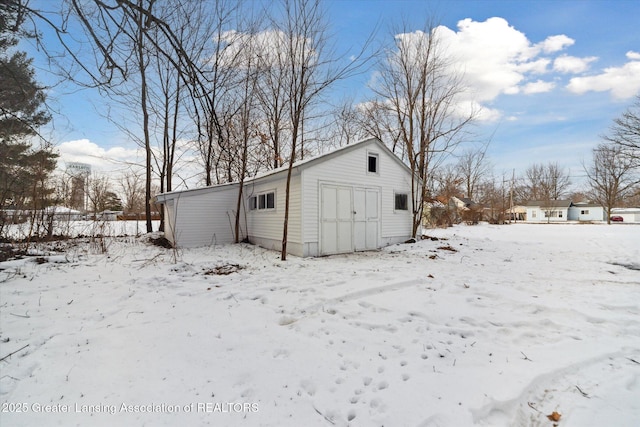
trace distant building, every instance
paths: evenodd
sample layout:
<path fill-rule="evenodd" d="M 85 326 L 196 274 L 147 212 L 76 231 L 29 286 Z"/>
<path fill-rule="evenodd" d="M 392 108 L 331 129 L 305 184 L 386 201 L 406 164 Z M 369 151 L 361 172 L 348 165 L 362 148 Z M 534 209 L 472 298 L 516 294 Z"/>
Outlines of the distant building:
<path fill-rule="evenodd" d="M 640 223 L 640 207 L 633 208 L 613 208 L 611 211 L 611 216 L 618 216 L 622 217 L 622 222 L 627 223 Z"/>
<path fill-rule="evenodd" d="M 288 166 L 282 167 L 244 181 L 240 208 L 242 218 L 238 238 L 269 249 L 281 250 L 287 188 L 290 195 L 287 253 L 301 257 L 318 256 L 369 250 L 405 241 L 412 237 L 411 170 L 384 144 L 375 137 L 344 146 L 326 154 L 296 162 L 291 169 L 290 187 L 287 183 Z M 233 224 L 240 188 L 237 182 L 208 187 L 164 193 L 156 196 L 156 202 L 163 205 L 165 222 L 165 237 L 178 247 L 208 246 L 233 242 L 235 237 Z"/>
<path fill-rule="evenodd" d="M 71 177 L 71 208 L 86 212 L 87 202 L 87 191 L 88 181 L 91 171 L 91 166 L 88 164 L 76 162 L 71 162 L 66 164 L 66 171 Z"/>
<path fill-rule="evenodd" d="M 570 200 L 551 200 L 547 201 L 529 201 L 526 205 L 526 220 L 529 222 L 555 222 L 578 221 L 603 221 L 605 218 L 604 209 L 601 205 L 585 203 L 574 203 Z"/>

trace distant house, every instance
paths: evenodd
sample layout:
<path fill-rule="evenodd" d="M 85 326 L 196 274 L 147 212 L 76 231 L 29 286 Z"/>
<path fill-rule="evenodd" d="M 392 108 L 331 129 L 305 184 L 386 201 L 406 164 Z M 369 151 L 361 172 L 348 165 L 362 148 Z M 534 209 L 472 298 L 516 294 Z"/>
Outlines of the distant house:
<path fill-rule="evenodd" d="M 525 221 L 527 217 L 527 206 L 518 205 L 507 209 L 504 216 L 506 221 Z"/>
<path fill-rule="evenodd" d="M 635 208 L 612 208 L 610 216 L 619 216 L 623 218 L 623 223 L 640 223 L 640 206 Z"/>
<path fill-rule="evenodd" d="M 96 219 L 102 220 L 105 221 L 114 221 L 118 219 L 118 217 L 123 215 L 123 211 L 104 210 L 96 215 Z"/>
<path fill-rule="evenodd" d="M 73 221 L 81 219 L 83 215 L 82 212 L 67 207 L 61 206 L 52 206 L 45 208 L 45 213 L 48 218 L 52 216 L 54 220 L 59 221 L 68 221 L 73 220 Z"/>
<path fill-rule="evenodd" d="M 574 203 L 570 200 L 551 200 L 549 201 L 529 201 L 526 205 L 526 220 L 529 222 L 555 222 L 578 221 L 601 221 L 605 219 L 604 210 L 602 206 L 596 204 L 582 203 Z"/>
<path fill-rule="evenodd" d="M 568 220 L 583 221 L 602 221 L 606 219 L 604 207 L 598 204 L 588 203 L 572 203 L 569 209 L 568 214 Z"/>
<path fill-rule="evenodd" d="M 412 237 L 411 183 L 411 170 L 379 140 L 372 138 L 345 146 L 323 155 L 295 163 L 292 170 L 288 227 L 287 252 L 299 256 L 316 256 L 372 249 L 404 241 Z M 190 190 L 170 192 L 158 195 L 155 200 L 162 205 L 165 213 L 165 236 L 177 247 L 192 247 L 234 242 L 234 229 L 239 183 L 231 183 Z M 241 223 L 240 238 L 270 249 L 281 250 L 285 204 L 287 168 L 283 167 L 245 181 L 241 206 Z"/>
<path fill-rule="evenodd" d="M 476 223 L 482 219 L 483 213 L 483 206 L 475 202 L 469 198 L 452 196 L 449 200 L 449 209 L 455 216 L 453 221 L 457 223 L 464 221 Z"/>

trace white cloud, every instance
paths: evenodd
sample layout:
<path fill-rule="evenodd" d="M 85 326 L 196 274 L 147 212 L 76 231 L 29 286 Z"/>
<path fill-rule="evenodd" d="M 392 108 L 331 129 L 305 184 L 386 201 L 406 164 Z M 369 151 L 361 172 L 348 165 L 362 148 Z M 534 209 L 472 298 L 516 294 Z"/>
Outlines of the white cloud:
<path fill-rule="evenodd" d="M 640 53 L 632 51 L 628 51 L 626 54 L 626 57 L 631 60 L 640 60 Z"/>
<path fill-rule="evenodd" d="M 562 50 L 569 46 L 574 45 L 575 41 L 565 35 L 556 35 L 549 37 L 542 42 L 535 46 L 538 47 L 545 53 L 554 53 Z"/>
<path fill-rule="evenodd" d="M 143 164 L 142 159 L 144 158 L 143 151 L 139 148 L 132 149 L 121 147 L 113 147 L 106 150 L 87 139 L 80 139 L 61 143 L 58 147 L 60 167 L 64 169 L 66 163 L 73 162 L 80 162 L 90 164 L 93 171 L 108 172 L 125 169 L 132 164 Z"/>
<path fill-rule="evenodd" d="M 540 80 L 526 84 L 523 88 L 523 94 L 532 94 L 548 92 L 552 90 L 555 86 L 555 83 Z"/>
<path fill-rule="evenodd" d="M 476 118 L 478 121 L 489 122 L 494 122 L 499 120 L 502 116 L 502 112 L 499 110 L 490 108 L 479 104 L 475 104 L 474 107 L 477 112 Z"/>
<path fill-rule="evenodd" d="M 537 93 L 550 90 L 555 86 L 551 83 L 541 84 L 537 82 L 520 87 L 531 75 L 549 73 L 552 59 L 542 56 L 543 53 L 555 53 L 573 44 L 574 40 L 564 35 L 551 36 L 537 44 L 533 44 L 524 34 L 513 27 L 504 18 L 494 17 L 480 23 L 467 18 L 459 21 L 457 31 L 442 26 L 437 28 L 437 32 L 451 57 L 460 64 L 468 84 L 472 88 L 479 102 L 488 102 L 503 94 L 509 95 Z"/>
<path fill-rule="evenodd" d="M 521 63 L 514 66 L 514 69 L 519 72 L 523 73 L 532 72 L 530 73 L 541 74 L 548 72 L 548 66 L 551 62 L 551 60 L 547 58 L 542 58 L 537 60 Z"/>
<path fill-rule="evenodd" d="M 523 79 L 523 75 L 515 68 L 519 62 L 526 59 L 530 54 L 530 44 L 525 35 L 508 25 L 507 21 L 501 18 L 491 18 L 484 22 L 475 22 L 470 19 L 466 19 L 459 22 L 457 32 L 444 27 L 438 27 L 437 32 L 451 55 L 462 63 L 462 68 L 469 83 L 476 91 L 476 95 L 479 101 L 486 101 L 494 99 L 509 88 L 516 86 Z"/>
<path fill-rule="evenodd" d="M 585 71 L 589 68 L 589 64 L 597 60 L 597 57 L 586 57 L 582 58 L 571 56 L 566 55 L 562 55 L 554 60 L 553 67 L 554 70 L 563 73 L 580 73 Z"/>
<path fill-rule="evenodd" d="M 634 97 L 640 90 L 640 61 L 631 61 L 620 67 L 614 67 L 606 68 L 601 74 L 583 77 L 576 77 L 572 78 L 567 86 L 568 91 L 578 94 L 582 94 L 592 91 L 599 92 L 610 91 L 614 98 L 622 100 Z"/>

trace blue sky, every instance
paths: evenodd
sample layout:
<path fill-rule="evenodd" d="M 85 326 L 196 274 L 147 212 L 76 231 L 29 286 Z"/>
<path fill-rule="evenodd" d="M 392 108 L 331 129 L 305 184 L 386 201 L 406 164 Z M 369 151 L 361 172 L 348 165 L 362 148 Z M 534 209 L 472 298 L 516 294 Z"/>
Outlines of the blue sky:
<path fill-rule="evenodd" d="M 475 89 L 485 113 L 476 126 L 479 141 L 491 140 L 489 154 L 498 176 L 515 168 L 517 175 L 534 162 L 556 162 L 570 170 L 577 182 L 582 174 L 581 161 L 590 159 L 590 150 L 600 142 L 600 135 L 606 132 L 612 120 L 626 109 L 640 90 L 640 34 L 637 23 L 640 19 L 640 0 L 587 1 L 573 0 L 509 1 L 455 0 L 439 1 L 387 0 L 326 0 L 331 28 L 338 51 L 346 52 L 350 46 L 357 49 L 377 25 L 377 43 L 390 41 L 401 23 L 409 32 L 423 29 L 430 16 L 444 27 L 453 51 L 464 61 L 471 84 Z M 71 93 L 71 88 L 59 87 L 52 90 L 53 104 L 62 113 L 55 118 L 54 140 L 58 143 L 63 161 L 84 161 L 94 164 L 97 169 L 109 169 L 109 162 L 97 158 L 110 156 L 121 160 L 136 160 L 136 147 L 116 131 L 96 110 L 105 109 L 97 93 L 86 90 Z M 341 84 L 341 91 L 359 102 L 372 96 L 366 86 L 372 71 Z M 38 77 L 46 81 L 46 64 L 39 63 Z"/>

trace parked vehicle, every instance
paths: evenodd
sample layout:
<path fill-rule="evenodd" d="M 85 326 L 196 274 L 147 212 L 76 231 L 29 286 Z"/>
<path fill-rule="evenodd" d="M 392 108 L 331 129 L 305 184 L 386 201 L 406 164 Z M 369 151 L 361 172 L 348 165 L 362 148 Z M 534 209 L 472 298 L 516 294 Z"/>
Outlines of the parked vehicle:
<path fill-rule="evenodd" d="M 622 216 L 611 216 L 610 219 L 613 222 L 622 222 L 624 221 Z"/>

